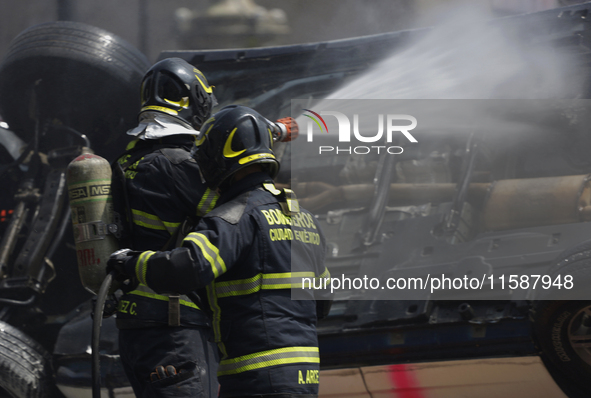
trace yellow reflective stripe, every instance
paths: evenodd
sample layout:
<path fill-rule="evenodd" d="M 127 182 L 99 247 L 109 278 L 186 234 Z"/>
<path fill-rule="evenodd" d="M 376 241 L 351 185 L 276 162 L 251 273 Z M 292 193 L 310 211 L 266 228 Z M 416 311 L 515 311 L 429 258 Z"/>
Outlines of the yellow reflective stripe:
<path fill-rule="evenodd" d="M 196 141 L 196 146 L 198 146 L 202 145 L 205 139 L 213 127 L 214 125 L 213 121 L 216 119 L 213 117 L 209 119 L 208 118 L 208 122 L 212 122 L 211 123 L 208 129 L 203 133 L 202 131 L 199 137 L 199 140 Z"/>
<path fill-rule="evenodd" d="M 263 183 L 263 187 L 268 191 L 274 195 L 280 195 L 282 191 L 278 190 L 272 183 Z"/>
<path fill-rule="evenodd" d="M 146 278 L 147 268 L 147 262 L 150 257 L 156 253 L 152 251 L 147 251 L 142 253 L 141 253 L 136 263 L 135 270 L 136 276 L 139 282 L 147 286 Z"/>
<path fill-rule="evenodd" d="M 134 139 L 127 144 L 126 149 L 126 150 L 130 150 L 134 148 L 139 141 L 139 139 Z"/>
<path fill-rule="evenodd" d="M 268 130 L 270 141 L 271 148 L 273 148 L 274 142 L 273 135 L 270 129 L 268 127 Z"/>
<path fill-rule="evenodd" d="M 288 189 L 284 189 L 284 191 L 286 195 L 286 201 L 289 213 L 289 215 L 300 212 L 300 208 L 299 203 L 295 194 L 292 190 Z"/>
<path fill-rule="evenodd" d="M 255 293 L 261 290 L 300 288 L 302 287 L 302 278 L 315 278 L 314 272 L 297 272 L 291 273 L 287 273 L 282 273 L 258 274 L 253 277 L 245 279 L 220 282 L 215 283 L 216 296 L 220 298 L 232 296 L 246 295 Z"/>
<path fill-rule="evenodd" d="M 205 192 L 200 201 L 197 207 L 197 215 L 202 216 L 206 214 L 214 208 L 217 201 L 219 195 L 215 192 L 208 188 Z"/>
<path fill-rule="evenodd" d="M 219 306 L 215 290 L 212 281 L 206 288 L 208 299 L 212 313 L 212 324 L 214 335 L 214 340 L 218 345 L 218 347 L 222 355 L 221 358 L 224 359 L 228 357 L 227 352 L 224 344 L 221 338 L 221 309 Z"/>
<path fill-rule="evenodd" d="M 218 372 L 218 376 L 230 375 L 252 370 L 281 365 L 296 363 L 320 363 L 318 347 L 287 347 L 285 348 L 275 349 L 251 354 L 235 358 L 220 361 Z"/>
<path fill-rule="evenodd" d="M 205 235 L 198 233 L 193 232 L 188 235 L 183 241 L 190 241 L 196 244 L 200 248 L 202 253 L 205 258 L 210 264 L 215 278 L 216 278 L 226 272 L 226 267 L 225 263 L 220 255 L 219 250 L 209 241 Z"/>
<path fill-rule="evenodd" d="M 169 297 L 164 295 L 157 294 L 151 289 L 147 285 L 139 284 L 137 288 L 129 293 L 129 294 L 165 301 L 169 301 Z M 180 304 L 196 309 L 199 309 L 199 307 L 185 295 L 181 295 L 179 301 Z"/>
<path fill-rule="evenodd" d="M 149 110 L 158 111 L 172 115 L 178 115 L 178 112 L 172 109 L 160 106 L 146 106 L 141 108 L 140 112 L 149 111 Z"/>
<path fill-rule="evenodd" d="M 324 278 L 328 278 L 329 280 L 331 276 L 329 271 L 328 268 L 325 268 L 325 271 L 318 277 L 322 279 Z"/>
<path fill-rule="evenodd" d="M 174 105 L 180 108 L 187 109 L 189 104 L 189 99 L 188 97 L 184 97 L 179 101 L 174 101 L 164 98 L 163 100 L 168 103 L 172 105 Z"/>
<path fill-rule="evenodd" d="M 240 159 L 239 159 L 238 163 L 241 164 L 245 164 L 252 161 L 259 159 L 266 158 L 270 158 L 275 159 L 275 155 L 268 153 L 258 153 L 260 154 L 256 154 L 244 157 Z"/>
<path fill-rule="evenodd" d="M 212 91 L 213 86 L 206 86 L 201 79 L 196 73 L 195 75 L 196 79 L 198 80 L 202 87 L 207 93 L 211 94 L 213 90 Z M 197 73 L 203 77 L 205 79 L 203 74 L 199 71 L 200 72 L 195 72 Z"/>
<path fill-rule="evenodd" d="M 232 130 L 224 145 L 223 152 L 223 156 L 227 158 L 232 158 L 237 156 L 241 154 L 247 150 L 245 149 L 238 151 L 233 151 L 231 147 L 232 142 L 234 135 L 237 131 L 237 127 Z"/>
<path fill-rule="evenodd" d="M 160 230 L 166 230 L 172 235 L 180 225 L 180 223 L 168 222 L 162 221 L 158 216 L 144 212 L 134 209 L 132 209 L 133 220 L 134 224 L 147 228 L 151 229 Z"/>

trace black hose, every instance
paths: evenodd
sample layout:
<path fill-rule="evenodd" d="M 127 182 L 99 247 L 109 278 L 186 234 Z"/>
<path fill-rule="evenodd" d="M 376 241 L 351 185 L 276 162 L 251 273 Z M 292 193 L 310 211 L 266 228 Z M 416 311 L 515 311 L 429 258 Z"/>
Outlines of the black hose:
<path fill-rule="evenodd" d="M 104 280 L 97 295 L 93 318 L 92 341 L 92 354 L 92 397 L 95 398 L 100 398 L 101 389 L 100 372 L 100 357 L 99 352 L 100 336 L 100 332 L 102 324 L 104 305 L 114 277 L 117 271 L 111 271 Z"/>
<path fill-rule="evenodd" d="M 15 306 L 27 306 L 31 304 L 35 301 L 36 296 L 34 295 L 33 295 L 26 300 L 17 300 L 4 298 L 0 298 L 0 303 L 2 303 Z"/>
<path fill-rule="evenodd" d="M 53 126 L 51 127 L 57 130 L 61 130 L 71 134 L 75 136 L 84 142 L 85 147 L 90 148 L 91 148 L 91 144 L 89 138 L 85 135 L 70 127 L 65 125 L 61 125 L 57 126 Z"/>
<path fill-rule="evenodd" d="M 55 236 L 52 244 L 46 254 L 46 258 L 51 259 L 59 247 L 59 246 L 62 241 L 65 231 L 70 223 L 71 214 L 71 210 L 69 206 L 66 207 L 62 220 L 56 235 Z"/>

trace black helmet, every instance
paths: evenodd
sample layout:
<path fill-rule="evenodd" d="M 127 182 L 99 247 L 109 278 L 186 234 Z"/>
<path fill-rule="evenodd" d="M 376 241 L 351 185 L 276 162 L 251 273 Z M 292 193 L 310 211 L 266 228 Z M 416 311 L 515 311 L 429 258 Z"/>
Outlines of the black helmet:
<path fill-rule="evenodd" d="M 216 188 L 239 170 L 253 164 L 261 164 L 267 167 L 267 171 L 273 179 L 279 171 L 279 164 L 272 150 L 273 142 L 271 130 L 268 120 L 252 109 L 242 106 L 231 105 L 223 108 L 204 123 L 201 130 L 202 135 L 197 143 L 198 147 L 195 157 L 203 176 L 210 188 Z"/>
<path fill-rule="evenodd" d="M 147 111 L 159 111 L 173 116 L 189 124 L 199 131 L 204 121 L 210 117 L 212 109 L 217 103 L 212 89 L 202 72 L 181 58 L 168 58 L 158 62 L 152 66 L 144 76 L 141 85 L 141 108 L 140 113 Z"/>

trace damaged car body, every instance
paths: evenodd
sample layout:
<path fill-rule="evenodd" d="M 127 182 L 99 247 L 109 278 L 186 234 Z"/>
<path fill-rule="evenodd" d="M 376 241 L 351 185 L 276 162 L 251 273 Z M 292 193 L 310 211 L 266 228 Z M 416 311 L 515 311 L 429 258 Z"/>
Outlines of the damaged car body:
<path fill-rule="evenodd" d="M 333 136 L 316 134 L 313 149 L 306 140 L 308 121 L 303 115 L 306 109 L 316 110 L 325 99 L 339 101 L 337 93 L 349 84 L 360 86 L 359 77 L 374 73 L 376 66 L 429 35 L 428 28 L 330 42 L 252 49 L 163 52 L 159 58 L 178 56 L 197 66 L 214 86 L 220 106 L 237 103 L 252 107 L 271 119 L 289 115 L 300 118 L 300 139 L 275 147 L 283 166 L 276 182 L 293 188 L 301 203 L 320 220 L 328 245 L 326 264 L 336 280 L 407 278 L 441 274 L 450 276 L 486 275 L 482 282 L 510 284 L 497 278 L 526 269 L 529 275 L 568 275 L 585 279 L 591 245 L 591 166 L 586 101 L 591 95 L 587 80 L 574 73 L 565 81 L 560 96 L 535 108 L 553 111 L 525 129 L 526 134 L 482 134 L 476 122 L 473 131 L 418 132 L 422 122 L 412 133 L 418 144 L 403 138 L 391 144 L 403 149 L 392 156 L 353 150 L 318 154 L 319 145 L 334 146 Z M 39 358 L 39 364 L 27 370 L 26 381 L 13 384 L 14 370 L 0 377 L 0 387 L 12 396 L 74 395 L 90 388 L 90 294 L 80 286 L 64 183 L 66 165 L 86 147 L 111 161 L 124 146 L 125 132 L 136 121 L 138 81 L 149 66 L 141 54 L 115 38 L 114 63 L 94 72 L 107 74 L 100 82 L 116 81 L 107 92 L 119 87 L 121 101 L 105 111 L 103 97 L 84 107 L 84 100 L 102 92 L 94 80 L 46 82 L 70 56 L 29 49 L 39 36 L 54 38 L 47 47 L 59 47 L 59 33 L 91 49 L 96 58 L 80 60 L 79 71 L 100 63 L 105 32 L 76 24 L 60 23 L 33 28 L 17 39 L 0 69 L 0 112 L 7 124 L 2 130 L 2 174 L 7 183 L 1 199 L 0 298 L 4 341 L 15 347 L 26 345 L 17 359 L 0 361 L 1 370 L 28 356 Z M 461 298 L 442 289 L 420 289 L 411 295 L 391 296 L 393 291 L 352 286 L 337 289 L 331 313 L 318 326 L 321 356 L 321 385 L 343 369 L 353 379 L 374 369 L 393 374 L 404 364 L 485 358 L 540 358 L 566 396 L 588 396 L 591 359 L 586 343 L 591 331 L 591 301 L 536 296 L 532 289 L 499 289 L 483 300 L 471 294 Z M 586 4 L 498 20 L 506 29 L 523 37 L 527 46 L 549 43 L 575 59 L 579 69 L 588 70 L 590 63 L 591 27 L 586 19 L 591 5 Z M 113 318 L 104 320 L 101 347 L 102 386 L 115 396 L 133 396 L 119 365 Z M 394 393 L 400 385 L 372 385 L 368 377 L 356 396 Z M 38 76 L 21 72 L 33 57 L 54 60 Z M 78 34 L 89 30 L 97 36 L 96 42 Z M 64 92 L 64 98 L 53 99 L 54 92 Z M 445 101 L 439 93 L 428 101 Z M 74 89 L 82 86 L 90 88 L 82 94 Z M 518 109 L 505 102 L 500 108 Z M 93 118 L 98 112 L 111 118 Z M 321 395 L 339 394 L 325 389 Z M 423 94 L 413 93 L 418 102 Z"/>

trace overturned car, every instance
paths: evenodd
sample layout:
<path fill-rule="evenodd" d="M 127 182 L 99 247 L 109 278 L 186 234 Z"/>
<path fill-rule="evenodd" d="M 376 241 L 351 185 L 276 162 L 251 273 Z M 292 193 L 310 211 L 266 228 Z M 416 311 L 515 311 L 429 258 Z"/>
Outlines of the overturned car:
<path fill-rule="evenodd" d="M 271 118 L 290 115 L 299 119 L 301 134 L 297 141 L 275 147 L 283 166 L 276 182 L 293 188 L 302 205 L 317 215 L 329 244 L 326 259 L 336 300 L 327 319 L 320 323 L 321 396 L 377 396 L 429 388 L 429 396 L 444 396 L 443 390 L 462 384 L 463 373 L 437 384 L 422 383 L 418 364 L 483 360 L 488 365 L 510 358 L 514 365 L 544 368 L 553 376 L 556 386 L 511 386 L 518 396 L 588 396 L 591 361 L 589 345 L 591 297 L 586 297 L 591 243 L 591 170 L 588 108 L 589 24 L 586 18 L 591 5 L 586 4 L 493 21 L 477 21 L 481 39 L 475 47 L 468 40 L 450 50 L 436 40 L 444 35 L 434 28 L 320 43 L 254 49 L 163 52 L 160 57 L 180 56 L 201 69 L 215 87 L 220 106 L 240 102 Z M 124 146 L 125 130 L 134 124 L 138 105 L 137 88 L 148 63 L 142 55 L 121 40 L 99 29 L 76 23 L 60 22 L 31 27 L 16 38 L 0 69 L 0 113 L 7 124 L 2 129 L 2 171 L 6 186 L 1 197 L 0 293 L 1 317 L 0 387 L 11 397 L 90 395 L 90 294 L 80 286 L 64 182 L 65 166 L 86 147 L 111 161 Z M 100 354 L 103 387 L 113 396 L 133 396 L 118 361 L 116 331 L 111 318 L 104 320 Z M 478 64 L 500 55 L 504 62 L 480 73 L 459 69 L 479 54 Z M 345 115 L 350 126 L 348 142 L 341 115 Z M 415 384 L 402 377 L 415 370 Z M 475 387 L 469 393 L 487 396 Z M 489 397 L 502 391 L 490 388 Z"/>

